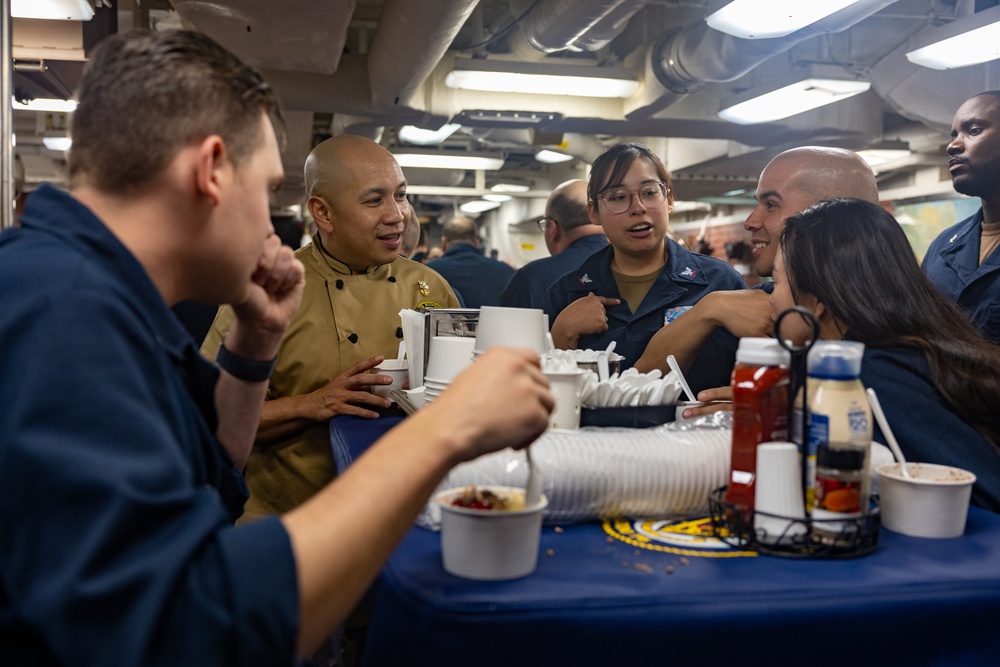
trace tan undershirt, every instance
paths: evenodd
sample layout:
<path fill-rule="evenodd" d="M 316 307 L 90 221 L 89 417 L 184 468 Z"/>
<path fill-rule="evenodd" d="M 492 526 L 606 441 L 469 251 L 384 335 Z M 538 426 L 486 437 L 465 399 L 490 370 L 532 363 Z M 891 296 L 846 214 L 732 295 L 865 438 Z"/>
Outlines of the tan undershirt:
<path fill-rule="evenodd" d="M 631 312 L 635 313 L 650 289 L 663 269 L 660 269 L 648 274 L 637 276 L 626 275 L 613 270 L 612 271 L 615 280 L 620 294 L 627 304 Z"/>
<path fill-rule="evenodd" d="M 982 225 L 980 248 L 980 255 L 979 262 L 980 266 L 1000 244 L 1000 222 L 986 224 L 985 221 Z"/>

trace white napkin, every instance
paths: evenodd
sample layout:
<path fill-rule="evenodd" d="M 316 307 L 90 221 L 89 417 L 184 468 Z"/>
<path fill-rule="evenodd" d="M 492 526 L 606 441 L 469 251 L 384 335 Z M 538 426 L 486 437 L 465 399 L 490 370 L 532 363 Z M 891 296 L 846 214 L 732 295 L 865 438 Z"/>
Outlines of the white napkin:
<path fill-rule="evenodd" d="M 424 385 L 424 361 L 425 313 L 410 309 L 403 309 L 399 313 L 401 319 L 403 334 L 403 339 L 407 350 L 409 385 L 412 390 Z"/>

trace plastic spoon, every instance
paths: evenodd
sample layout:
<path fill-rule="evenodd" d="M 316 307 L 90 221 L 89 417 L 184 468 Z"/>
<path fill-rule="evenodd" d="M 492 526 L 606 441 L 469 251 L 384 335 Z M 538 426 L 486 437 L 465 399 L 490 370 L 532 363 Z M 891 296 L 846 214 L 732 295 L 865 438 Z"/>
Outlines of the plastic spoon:
<path fill-rule="evenodd" d="M 525 451 L 528 467 L 528 477 L 525 492 L 525 507 L 533 507 L 540 501 L 542 489 L 542 473 L 532 461 L 530 446 Z"/>
<path fill-rule="evenodd" d="M 881 407 L 878 397 L 873 389 L 869 388 L 866 391 L 871 409 L 886 439 L 888 444 L 894 455 L 901 465 L 902 473 L 904 477 L 910 478 L 906 461 L 901 449 L 889 425 L 885 415 Z"/>
<path fill-rule="evenodd" d="M 690 402 L 697 402 L 697 400 L 679 367 L 678 363 L 673 355 L 668 355 L 667 360 L 669 366 L 674 373 L 675 373 L 685 395 Z"/>

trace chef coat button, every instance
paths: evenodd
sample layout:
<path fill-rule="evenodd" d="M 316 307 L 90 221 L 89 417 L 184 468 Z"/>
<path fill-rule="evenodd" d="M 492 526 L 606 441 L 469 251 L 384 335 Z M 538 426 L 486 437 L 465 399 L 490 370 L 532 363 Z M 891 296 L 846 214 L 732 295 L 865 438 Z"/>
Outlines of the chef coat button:
<path fill-rule="evenodd" d="M 352 343 L 356 344 L 358 340 L 358 336 L 356 333 L 352 333 L 352 334 L 348 336 L 348 340 Z"/>
<path fill-rule="evenodd" d="M 400 339 L 403 338 L 403 331 L 401 327 L 396 328 L 396 337 Z"/>
<path fill-rule="evenodd" d="M 396 277 L 394 276 L 389 276 L 388 279 L 389 282 L 394 283 L 396 282 Z"/>
<path fill-rule="evenodd" d="M 343 289 L 344 285 L 344 284 L 343 280 L 338 279 L 335 283 L 336 288 L 339 289 Z"/>

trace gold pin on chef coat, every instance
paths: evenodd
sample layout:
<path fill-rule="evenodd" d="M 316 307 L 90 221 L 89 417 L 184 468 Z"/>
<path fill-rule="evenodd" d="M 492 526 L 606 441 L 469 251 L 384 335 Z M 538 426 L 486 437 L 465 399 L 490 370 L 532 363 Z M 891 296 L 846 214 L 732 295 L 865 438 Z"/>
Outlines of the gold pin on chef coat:
<path fill-rule="evenodd" d="M 430 290 L 429 286 L 427 282 L 423 280 L 418 280 L 417 285 L 421 295 L 422 296 L 426 297 L 430 295 Z"/>

